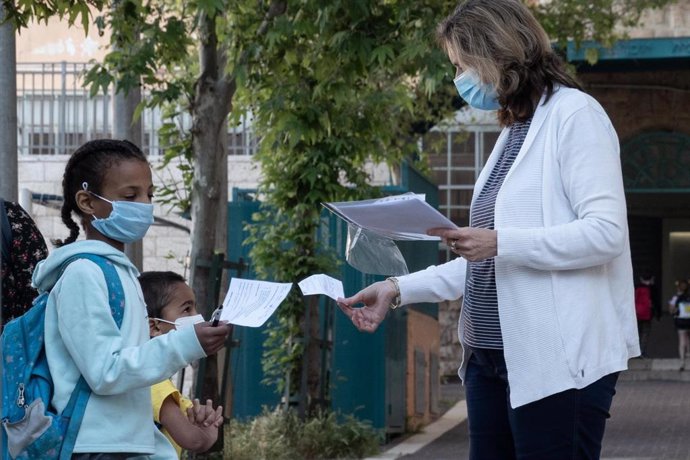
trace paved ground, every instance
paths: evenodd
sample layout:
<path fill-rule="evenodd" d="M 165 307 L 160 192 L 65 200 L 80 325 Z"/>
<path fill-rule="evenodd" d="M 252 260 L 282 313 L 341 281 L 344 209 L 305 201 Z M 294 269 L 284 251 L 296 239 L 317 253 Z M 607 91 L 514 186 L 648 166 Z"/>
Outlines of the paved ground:
<path fill-rule="evenodd" d="M 630 361 L 630 370 L 621 375 L 603 443 L 602 460 L 690 460 L 690 359 L 685 364 L 685 371 L 679 371 L 681 362 L 677 358 L 677 336 L 671 317 L 666 314 L 659 321 L 653 320 L 647 355 L 653 359 L 636 359 Z M 462 386 L 458 383 L 442 385 L 442 400 L 445 408 L 451 407 L 457 401 L 461 402 L 451 409 L 456 421 L 443 420 L 428 427 L 428 432 L 391 443 L 377 459 L 436 460 L 467 459 L 469 447 Z"/>
<path fill-rule="evenodd" d="M 623 377 L 617 387 L 617 394 L 613 402 L 612 417 L 608 424 L 603 446 L 602 459 L 609 460 L 618 460 L 629 459 L 690 460 L 690 382 L 669 380 L 646 380 L 655 376 L 649 374 Z M 389 456 L 380 458 L 402 458 L 408 460 L 436 460 L 465 459 L 468 455 L 468 441 L 466 420 L 447 431 L 435 440 L 411 454 Z M 444 389 L 447 395 L 462 394 L 459 384 L 451 384 Z M 397 443 L 398 450 L 406 441 Z M 675 371 L 679 375 L 688 373 Z"/>
<path fill-rule="evenodd" d="M 659 320 L 653 319 L 652 321 L 647 353 L 650 358 L 674 358 L 678 356 L 677 339 L 677 332 L 673 323 L 673 317 L 666 313 Z"/>
<path fill-rule="evenodd" d="M 612 411 L 612 418 L 608 426 L 604 440 L 602 458 L 645 458 L 677 460 L 690 458 L 690 382 L 658 381 L 624 381 L 619 384 Z"/>

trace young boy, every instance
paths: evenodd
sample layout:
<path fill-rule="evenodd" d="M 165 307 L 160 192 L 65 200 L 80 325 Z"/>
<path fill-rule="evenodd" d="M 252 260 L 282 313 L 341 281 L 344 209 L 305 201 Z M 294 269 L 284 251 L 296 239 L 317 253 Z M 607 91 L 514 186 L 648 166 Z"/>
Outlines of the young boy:
<path fill-rule="evenodd" d="M 218 435 L 218 429 L 222 424 L 222 405 L 213 411 L 212 401 L 208 400 L 205 405 L 201 405 L 198 400 L 191 401 L 181 395 L 170 379 L 151 386 L 154 420 L 171 442 L 180 457 L 182 449 L 197 453 L 207 451 L 215 442 Z M 150 271 L 140 274 L 139 279 L 148 311 L 150 336 L 155 337 L 174 330 L 192 326 L 203 321 L 203 317 L 197 314 L 194 292 L 186 283 L 183 277 L 173 272 L 162 272 Z"/>

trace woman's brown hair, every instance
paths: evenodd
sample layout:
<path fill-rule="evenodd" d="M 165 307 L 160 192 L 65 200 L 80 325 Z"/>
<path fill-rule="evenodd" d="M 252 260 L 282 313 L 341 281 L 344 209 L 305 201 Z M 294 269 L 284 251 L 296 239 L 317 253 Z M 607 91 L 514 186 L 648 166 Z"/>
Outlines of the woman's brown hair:
<path fill-rule="evenodd" d="M 546 90 L 546 102 L 551 97 L 555 84 L 582 89 L 576 79 L 567 72 L 563 61 L 553 50 L 547 34 L 526 6 L 520 0 L 467 0 L 459 5 L 454 12 L 439 24 L 436 32 L 437 40 L 446 53 L 457 57 L 463 66 L 476 71 L 483 83 L 490 84 L 496 88 L 501 108 L 498 112 L 499 122 L 505 126 L 517 121 L 524 121 L 532 117 L 542 96 Z"/>

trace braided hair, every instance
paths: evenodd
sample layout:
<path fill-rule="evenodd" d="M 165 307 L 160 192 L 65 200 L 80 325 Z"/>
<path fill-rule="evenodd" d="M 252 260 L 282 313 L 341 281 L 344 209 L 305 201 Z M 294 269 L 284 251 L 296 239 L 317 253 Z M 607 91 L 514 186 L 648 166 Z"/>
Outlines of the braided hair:
<path fill-rule="evenodd" d="M 126 140 L 98 139 L 86 142 L 72 154 L 66 166 L 62 181 L 63 195 L 63 204 L 61 210 L 62 221 L 70 231 L 70 236 L 63 240 L 53 240 L 53 244 L 59 247 L 74 242 L 79 234 L 79 226 L 72 218 L 72 211 L 80 216 L 84 216 L 76 202 L 76 193 L 81 190 L 84 182 L 89 183 L 89 190 L 100 195 L 104 178 L 109 168 L 123 160 L 139 160 L 147 163 L 146 157 L 136 145 Z"/>

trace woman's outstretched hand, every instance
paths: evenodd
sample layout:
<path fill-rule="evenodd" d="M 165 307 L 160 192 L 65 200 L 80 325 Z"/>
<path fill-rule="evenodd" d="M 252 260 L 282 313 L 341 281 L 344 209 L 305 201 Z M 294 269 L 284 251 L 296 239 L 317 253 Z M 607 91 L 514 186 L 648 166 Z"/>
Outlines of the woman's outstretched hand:
<path fill-rule="evenodd" d="M 343 299 L 338 299 L 337 303 L 341 310 L 351 319 L 353 323 L 360 331 L 373 332 L 377 329 L 378 325 L 384 320 L 392 302 L 397 294 L 395 287 L 391 281 L 383 281 L 372 284 L 351 297 Z M 353 307 L 359 303 L 363 303 L 364 307 L 358 308 Z"/>

